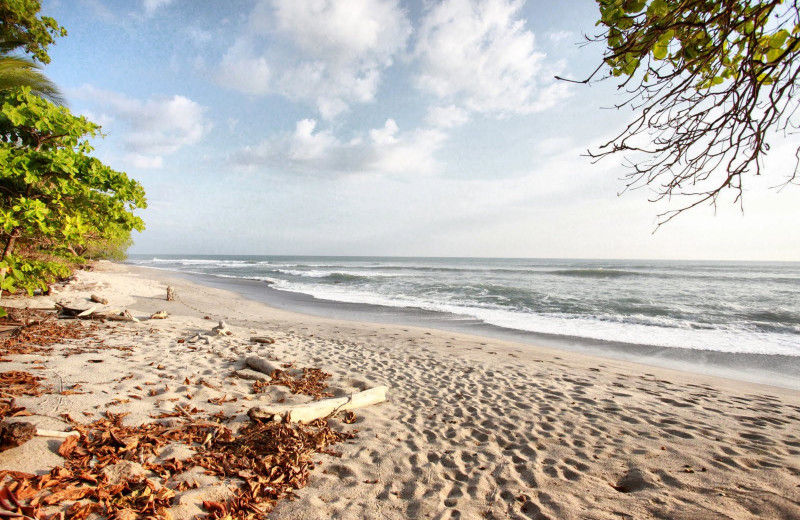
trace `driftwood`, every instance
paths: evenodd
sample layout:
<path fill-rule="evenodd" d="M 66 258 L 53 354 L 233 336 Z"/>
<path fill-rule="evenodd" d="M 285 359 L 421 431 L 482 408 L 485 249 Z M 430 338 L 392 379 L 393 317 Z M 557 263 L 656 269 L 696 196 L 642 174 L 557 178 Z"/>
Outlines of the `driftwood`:
<path fill-rule="evenodd" d="M 101 313 L 95 312 L 90 315 L 86 316 L 87 318 L 104 320 L 117 321 L 135 322 L 139 322 L 140 320 L 132 315 L 132 314 L 128 309 L 118 314 L 113 313 L 109 312 L 105 312 Z"/>
<path fill-rule="evenodd" d="M 257 381 L 271 381 L 272 379 L 270 376 L 262 372 L 250 369 L 244 368 L 246 369 L 241 369 L 234 372 L 236 376 L 242 379 Z"/>
<path fill-rule="evenodd" d="M 331 416 L 339 412 L 363 407 L 385 401 L 387 386 L 379 386 L 339 398 L 330 398 L 298 405 L 282 405 L 251 408 L 247 413 L 251 420 L 286 422 L 310 422 L 320 418 Z"/>
<path fill-rule="evenodd" d="M 176 300 L 177 297 L 174 286 L 167 286 L 166 293 L 166 300 L 168 301 L 172 301 Z"/>
<path fill-rule="evenodd" d="M 59 317 L 83 317 L 87 316 L 87 312 L 88 310 L 90 315 L 95 310 L 97 306 L 92 306 L 88 308 L 82 308 L 74 307 L 67 303 L 57 302 L 55 305 L 59 312 Z"/>
<path fill-rule="evenodd" d="M 95 294 L 90 295 L 90 300 L 96 303 L 107 305 L 108 303 L 108 299 L 99 296 Z"/>
<path fill-rule="evenodd" d="M 267 375 L 271 376 L 274 371 L 278 370 L 282 370 L 281 367 L 274 363 L 270 362 L 270 361 L 258 356 L 250 356 L 246 358 L 245 362 L 248 367 L 252 369 Z"/>
<path fill-rule="evenodd" d="M 249 341 L 262 344 L 274 344 L 275 340 L 273 338 L 262 336 L 263 337 L 256 336 L 255 337 L 251 337 Z"/>
<path fill-rule="evenodd" d="M 68 437 L 81 435 L 76 431 L 68 431 L 68 432 L 52 430 L 40 429 L 36 429 L 36 436 L 45 437 L 58 438 L 62 438 L 66 439 Z"/>

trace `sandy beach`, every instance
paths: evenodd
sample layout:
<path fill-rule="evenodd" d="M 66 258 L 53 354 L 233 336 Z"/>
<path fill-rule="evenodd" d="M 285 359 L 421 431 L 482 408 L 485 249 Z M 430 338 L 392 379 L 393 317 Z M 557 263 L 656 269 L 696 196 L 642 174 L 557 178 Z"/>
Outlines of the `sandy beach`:
<path fill-rule="evenodd" d="M 535 519 L 800 519 L 800 391 L 650 367 L 640 364 L 416 327 L 337 321 L 278 310 L 225 291 L 197 285 L 167 272 L 102 262 L 92 272 L 79 271 L 75 280 L 49 297 L 3 300 L 9 306 L 51 307 L 56 301 L 78 302 L 88 308 L 90 294 L 102 295 L 113 310 L 126 309 L 140 322 L 79 322 L 82 327 L 94 327 L 91 338 L 55 343 L 49 353 L 3 355 L 0 372 L 25 371 L 39 377 L 50 391 L 39 396 L 18 396 L 15 402 L 33 414 L 17 418 L 50 430 L 71 430 L 62 413 L 88 425 L 107 412 L 126 413 L 124 425 L 142 425 L 179 404 L 198 419 L 220 413 L 235 417 L 226 425 L 233 430 L 251 421 L 245 414 L 251 407 L 272 402 L 304 402 L 313 398 L 291 394 L 282 386 L 255 395 L 250 381 L 235 376 L 247 356 L 255 355 L 300 367 L 315 367 L 331 374 L 327 391 L 341 396 L 379 385 L 388 385 L 388 401 L 358 410 L 353 425 L 336 420 L 337 431 L 357 431 L 355 438 L 336 445 L 339 456 L 319 454 L 307 486 L 297 491 L 295 500 L 282 500 L 268 516 L 274 519 L 530 518 Z M 0 469 L 42 474 L 63 463 L 57 439 L 39 437 L 0 453 Z M 203 513 L 202 500 L 225 500 L 233 483 L 207 475 L 199 468 L 191 474 L 199 486 L 176 493 L 168 513 L 178 520 Z M 222 319 L 233 335 L 188 340 L 209 332 Z M 188 458 L 192 450 L 169 445 L 159 458 Z M 252 335 L 274 338 L 272 346 L 250 342 Z M 166 285 L 174 285 L 179 299 L 166 302 Z M 167 319 L 147 319 L 160 309 L 170 314 Z"/>

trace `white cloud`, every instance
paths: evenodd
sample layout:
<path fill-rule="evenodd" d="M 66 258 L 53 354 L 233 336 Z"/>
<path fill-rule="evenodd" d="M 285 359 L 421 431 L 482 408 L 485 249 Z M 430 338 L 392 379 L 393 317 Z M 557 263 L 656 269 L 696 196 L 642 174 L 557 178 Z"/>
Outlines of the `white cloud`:
<path fill-rule="evenodd" d="M 422 20 L 413 55 L 418 60 L 420 69 L 416 79 L 418 88 L 443 100 L 454 101 L 473 111 L 498 116 L 542 111 L 554 105 L 568 94 L 566 85 L 554 83 L 552 78 L 559 66 L 547 62 L 545 54 L 536 50 L 534 34 L 525 28 L 525 21 L 518 16 L 524 0 L 445 0 L 428 10 Z"/>
<path fill-rule="evenodd" d="M 469 120 L 469 113 L 465 110 L 454 105 L 450 105 L 445 107 L 434 106 L 429 108 L 426 120 L 431 126 L 442 128 L 451 128 L 463 125 Z"/>
<path fill-rule="evenodd" d="M 370 174 L 428 174 L 438 172 L 439 165 L 434 156 L 446 139 L 446 134 L 436 129 L 424 129 L 407 132 L 401 132 L 395 121 L 389 118 L 383 127 L 370 130 L 367 138 L 357 137 L 348 141 L 343 141 L 334 136 L 330 130 L 317 130 L 317 120 L 305 119 L 297 122 L 294 132 L 267 139 L 257 145 L 240 150 L 234 157 L 235 162 L 243 166 L 268 168 L 275 171 L 311 174 L 340 174 L 347 175 Z"/>
<path fill-rule="evenodd" d="M 397 0 L 261 0 L 250 15 L 248 27 L 227 51 L 221 61 L 218 82 L 224 86 L 247 93 L 259 95 L 276 93 L 293 100 L 314 103 L 324 119 L 330 119 L 348 109 L 350 104 L 371 102 L 375 98 L 383 71 L 392 64 L 394 57 L 404 48 L 411 31 L 410 22 Z"/>
<path fill-rule="evenodd" d="M 222 59 L 218 76 L 219 82 L 226 86 L 248 94 L 263 95 L 270 93 L 271 89 L 270 81 L 271 77 L 270 67 L 266 59 L 262 56 L 257 56 L 253 48 L 254 44 L 248 38 L 241 38 L 231 47 L 227 50 Z"/>
<path fill-rule="evenodd" d="M 143 0 L 143 4 L 145 11 L 145 15 L 149 16 L 153 15 L 157 10 L 172 3 L 174 0 Z"/>
<path fill-rule="evenodd" d="M 177 95 L 170 97 L 154 97 L 144 101 L 128 97 L 122 94 L 98 89 L 87 85 L 77 90 L 74 96 L 85 101 L 92 107 L 90 111 L 100 113 L 100 119 L 106 123 L 103 130 L 113 136 L 120 135 L 127 160 L 137 167 L 157 168 L 163 164 L 163 156 L 174 153 L 181 148 L 198 143 L 210 130 L 212 125 L 205 118 L 205 108 L 197 103 L 183 96 Z"/>

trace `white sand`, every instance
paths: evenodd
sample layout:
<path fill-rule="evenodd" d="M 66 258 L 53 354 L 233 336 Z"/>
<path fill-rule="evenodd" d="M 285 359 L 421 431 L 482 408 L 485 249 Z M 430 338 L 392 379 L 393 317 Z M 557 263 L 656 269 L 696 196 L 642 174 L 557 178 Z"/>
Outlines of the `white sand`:
<path fill-rule="evenodd" d="M 280 503 L 270 519 L 341 518 L 345 519 L 464 518 L 618 519 L 639 518 L 743 519 L 800 518 L 800 392 L 779 388 L 653 368 L 649 366 L 422 328 L 335 321 L 277 310 L 224 291 L 192 284 L 160 271 L 102 263 L 100 270 L 79 273 L 79 281 L 50 299 L 83 301 L 93 292 L 109 299 L 109 307 L 127 308 L 143 322 L 100 325 L 99 336 L 109 346 L 134 347 L 130 350 L 101 350 L 65 356 L 12 356 L 13 362 L 0 364 L 0 371 L 23 370 L 45 377 L 54 388 L 77 388 L 87 393 L 17 399 L 37 415 L 26 418 L 41 428 L 66 429 L 61 412 L 88 423 L 105 411 L 130 412 L 126 425 L 151 421 L 151 415 L 174 409 L 175 403 L 212 412 L 244 414 L 249 407 L 289 396 L 281 387 L 259 396 L 251 395 L 249 382 L 231 376 L 250 352 L 330 372 L 332 390 L 339 395 L 379 383 L 389 385 L 389 402 L 357 411 L 358 438 L 338 446 L 343 457 L 318 456 L 322 463 L 296 501 Z M 39 438 L 0 454 L 0 468 L 43 472 L 59 463 L 58 441 Z M 203 487 L 180 494 L 172 512 L 180 519 L 199 513 L 198 500 L 224 498 L 227 486 L 198 472 Z M 221 318 L 231 326 L 236 335 L 190 344 L 176 340 L 210 330 Z M 251 334 L 275 337 L 275 346 L 250 344 Z M 166 283 L 176 286 L 180 301 L 165 302 Z M 171 315 L 166 321 L 144 319 L 161 308 Z M 239 400 L 218 406 L 207 401 L 225 395 Z M 16 303 L 46 306 L 46 297 Z M 75 343 L 66 342 L 53 350 L 75 349 Z"/>

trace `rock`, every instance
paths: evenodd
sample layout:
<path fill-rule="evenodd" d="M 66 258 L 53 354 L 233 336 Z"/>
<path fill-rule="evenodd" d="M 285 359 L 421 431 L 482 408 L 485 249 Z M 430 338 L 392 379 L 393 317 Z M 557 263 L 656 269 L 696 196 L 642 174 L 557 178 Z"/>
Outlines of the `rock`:
<path fill-rule="evenodd" d="M 223 321 L 219 321 L 217 326 L 212 329 L 211 335 L 224 335 L 228 336 L 233 335 L 233 332 L 228 328 L 227 324 Z"/>
<path fill-rule="evenodd" d="M 240 378 L 248 380 L 263 381 L 272 381 L 270 376 L 258 371 L 245 368 L 247 369 L 242 369 L 235 372 L 235 375 Z"/>
<path fill-rule="evenodd" d="M 274 363 L 270 362 L 270 361 L 258 356 L 250 356 L 246 358 L 245 362 L 248 367 L 252 369 L 267 375 L 271 376 L 273 372 L 277 370 L 281 370 L 281 367 Z"/>
<path fill-rule="evenodd" d="M 165 319 L 169 316 L 167 312 L 164 310 L 160 310 L 150 316 L 150 319 Z"/>

